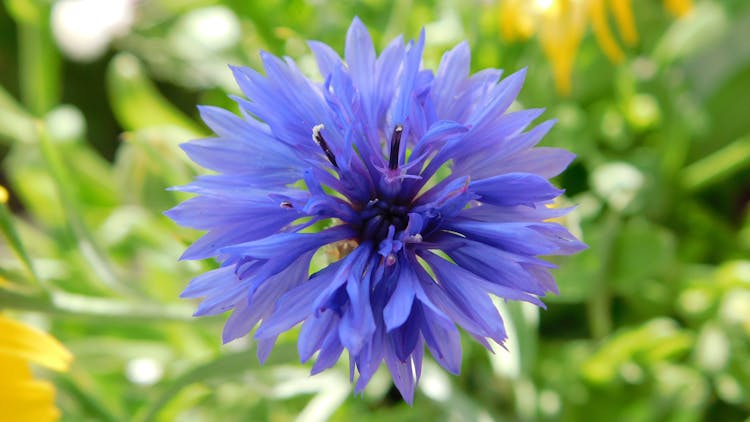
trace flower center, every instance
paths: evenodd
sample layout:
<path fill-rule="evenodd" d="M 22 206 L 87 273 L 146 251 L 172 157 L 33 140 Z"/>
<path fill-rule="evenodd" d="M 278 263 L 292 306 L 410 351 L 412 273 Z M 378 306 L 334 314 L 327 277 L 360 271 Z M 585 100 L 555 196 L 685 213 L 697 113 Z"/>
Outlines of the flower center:
<path fill-rule="evenodd" d="M 376 198 L 370 201 L 362 212 L 362 216 L 361 235 L 363 239 L 371 239 L 378 242 L 383 240 L 388 236 L 389 226 L 394 226 L 395 232 L 403 231 L 406 227 L 408 222 L 408 208 L 405 206 L 394 204 L 386 200 Z"/>

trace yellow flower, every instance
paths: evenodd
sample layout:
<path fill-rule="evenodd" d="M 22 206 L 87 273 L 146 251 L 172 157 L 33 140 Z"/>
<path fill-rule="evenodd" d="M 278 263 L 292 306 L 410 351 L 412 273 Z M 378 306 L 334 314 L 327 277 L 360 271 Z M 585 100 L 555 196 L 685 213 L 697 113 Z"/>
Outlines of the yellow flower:
<path fill-rule="evenodd" d="M 536 34 L 544 52 L 552 65 L 555 83 L 558 91 L 566 96 L 571 90 L 571 75 L 573 62 L 582 38 L 589 23 L 599 45 L 612 62 L 619 63 L 624 59 L 625 54 L 616 40 L 609 23 L 609 13 L 614 19 L 618 33 L 624 44 L 632 46 L 638 42 L 638 34 L 636 29 L 631 0 L 500 0 L 500 34 L 508 41 L 525 40 Z M 692 6 L 692 0 L 664 0 L 665 8 L 678 17 L 690 12 Z"/>
<path fill-rule="evenodd" d="M 61 414 L 54 404 L 54 387 L 50 382 L 34 379 L 30 364 L 34 363 L 55 370 L 62 371 L 68 368 L 72 359 L 71 354 L 55 339 L 47 334 L 4 316 L 0 314 L 0 421 L 37 422 L 57 421 Z"/>
<path fill-rule="evenodd" d="M 664 4 L 666 9 L 675 16 L 680 17 L 687 15 L 692 9 L 692 0 L 664 0 Z"/>

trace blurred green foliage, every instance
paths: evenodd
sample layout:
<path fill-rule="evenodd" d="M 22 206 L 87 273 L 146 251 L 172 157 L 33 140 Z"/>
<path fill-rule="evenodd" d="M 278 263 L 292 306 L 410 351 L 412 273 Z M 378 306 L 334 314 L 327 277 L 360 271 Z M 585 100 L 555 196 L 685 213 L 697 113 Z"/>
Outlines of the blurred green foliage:
<path fill-rule="evenodd" d="M 634 7 L 641 40 L 621 66 L 609 64 L 590 35 L 584 39 L 574 68 L 572 96 L 564 98 L 555 93 L 549 65 L 535 42 L 506 44 L 500 38 L 496 2 L 443 0 L 426 2 L 371 0 L 338 3 L 322 1 L 160 0 L 135 2 L 133 21 L 99 54 L 78 62 L 74 51 L 61 50 L 63 32 L 51 30 L 53 2 L 42 0 L 5 0 L 0 12 L 0 182 L 11 194 L 0 210 L 0 226 L 7 242 L 0 244 L 0 308 L 47 327 L 77 356 L 71 372 L 55 376 L 64 421 L 101 420 L 169 421 L 326 420 L 594 420 L 652 421 L 745 420 L 750 412 L 750 130 L 750 2 L 700 0 L 692 14 L 676 22 L 665 13 L 660 2 L 635 0 Z M 188 279 L 215 264 L 176 261 L 184 248 L 200 234 L 174 225 L 160 213 L 186 197 L 164 188 L 185 183 L 201 171 L 187 161 L 176 145 L 209 133 L 197 118 L 196 103 L 235 107 L 225 94 L 238 93 L 226 64 L 239 64 L 259 68 L 259 49 L 293 57 L 313 75 L 313 60 L 303 41 L 316 38 L 342 50 L 346 29 L 355 13 L 366 22 L 378 46 L 400 33 L 413 38 L 424 25 L 428 36 L 425 65 L 434 68 L 445 49 L 466 38 L 473 49 L 473 67 L 530 68 L 520 100 L 525 106 L 544 106 L 560 122 L 544 142 L 571 150 L 580 157 L 557 182 L 567 189 L 567 201 L 579 207 L 564 221 L 590 245 L 590 250 L 562 261 L 556 274 L 561 294 L 547 299 L 548 310 L 499 302 L 512 334 L 507 347 L 492 354 L 466 340 L 462 375 L 453 378 L 427 361 L 414 408 L 401 403 L 383 367 L 361 398 L 352 396 L 345 362 L 324 374 L 309 378 L 308 367 L 297 363 L 294 333 L 281 339 L 268 364 L 259 367 L 251 339 L 220 346 L 222 317 L 191 319 L 192 304 L 176 299 Z"/>

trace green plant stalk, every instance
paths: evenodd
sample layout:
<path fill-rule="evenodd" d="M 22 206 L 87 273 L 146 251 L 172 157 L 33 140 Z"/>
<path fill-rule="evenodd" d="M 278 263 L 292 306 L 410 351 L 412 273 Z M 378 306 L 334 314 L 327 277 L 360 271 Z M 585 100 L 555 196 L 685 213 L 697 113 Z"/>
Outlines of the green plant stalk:
<path fill-rule="evenodd" d="M 99 400 L 93 396 L 91 390 L 78 385 L 71 375 L 57 375 L 56 382 L 76 400 L 77 404 L 84 408 L 90 415 L 94 415 L 98 421 L 106 421 L 104 422 L 123 420 L 122 415 L 117 415 L 109 409 Z"/>
<path fill-rule="evenodd" d="M 129 301 L 72 294 L 61 291 L 53 291 L 40 295 L 29 295 L 0 287 L 0 309 L 4 308 L 45 313 L 60 316 L 99 319 L 114 319 L 121 322 L 142 324 L 146 321 L 150 323 L 160 321 L 192 321 L 191 307 L 179 304 L 148 303 L 141 301 Z"/>
<path fill-rule="evenodd" d="M 523 308 L 525 303 L 508 301 L 505 305 L 505 307 L 515 328 L 518 339 L 519 345 L 521 368 L 521 373 L 524 376 L 530 376 L 537 357 L 538 345 L 538 322 L 532 318 L 528 318 Z"/>
<path fill-rule="evenodd" d="M 48 135 L 42 123 L 37 122 L 37 136 L 41 150 L 49 171 L 53 179 L 65 212 L 74 234 L 77 238 L 80 251 L 102 283 L 115 292 L 132 296 L 134 292 L 120 280 L 106 254 L 100 246 L 87 226 L 83 218 L 82 213 L 74 199 L 75 195 L 72 191 L 73 184 L 61 157 Z"/>
<path fill-rule="evenodd" d="M 21 99 L 26 108 L 35 116 L 41 117 L 57 104 L 60 96 L 60 59 L 50 33 L 47 18 L 40 23 L 18 22 L 19 46 L 19 80 L 21 87 Z"/>
<path fill-rule="evenodd" d="M 9 243 L 11 247 L 25 266 L 32 280 L 36 282 L 37 285 L 42 286 L 42 282 L 35 269 L 32 261 L 26 250 L 22 241 L 16 230 L 12 220 L 12 215 L 6 204 L 0 202 L 0 231 L 2 231 Z"/>
<path fill-rule="evenodd" d="M 611 271 L 615 262 L 615 242 L 620 231 L 622 223 L 621 216 L 614 211 L 608 210 L 603 230 L 601 231 L 603 238 L 600 244 L 599 252 L 601 259 L 601 266 L 594 280 L 594 285 L 592 294 L 587 303 L 587 313 L 589 329 L 594 339 L 599 340 L 603 339 L 611 333 L 613 325 L 611 313 L 611 303 L 610 290 L 608 285 L 611 279 Z"/>
<path fill-rule="evenodd" d="M 681 176 L 683 187 L 689 192 L 694 192 L 702 190 L 714 184 L 725 180 L 734 174 L 745 168 L 750 167 L 750 135 L 746 135 L 734 141 L 728 145 L 697 161 L 691 164 L 682 171 Z"/>

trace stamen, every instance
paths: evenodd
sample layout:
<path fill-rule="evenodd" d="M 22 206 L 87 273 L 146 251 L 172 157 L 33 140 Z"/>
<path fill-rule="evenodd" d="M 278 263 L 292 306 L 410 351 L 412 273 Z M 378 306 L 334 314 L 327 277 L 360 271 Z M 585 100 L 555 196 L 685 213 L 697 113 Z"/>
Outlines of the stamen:
<path fill-rule="evenodd" d="M 389 160 L 389 170 L 395 170 L 398 166 L 400 143 L 403 130 L 403 126 L 399 123 L 395 128 L 391 140 L 391 146 Z"/>
<path fill-rule="evenodd" d="M 313 141 L 322 149 L 329 161 L 334 167 L 338 168 L 335 156 L 329 147 L 327 143 L 321 133 L 324 128 L 323 123 L 318 125 L 314 126 L 312 132 L 313 132 L 312 137 Z"/>
<path fill-rule="evenodd" d="M 286 209 L 291 209 L 293 208 L 293 204 L 291 202 L 287 201 L 283 201 L 280 203 L 280 207 Z"/>

